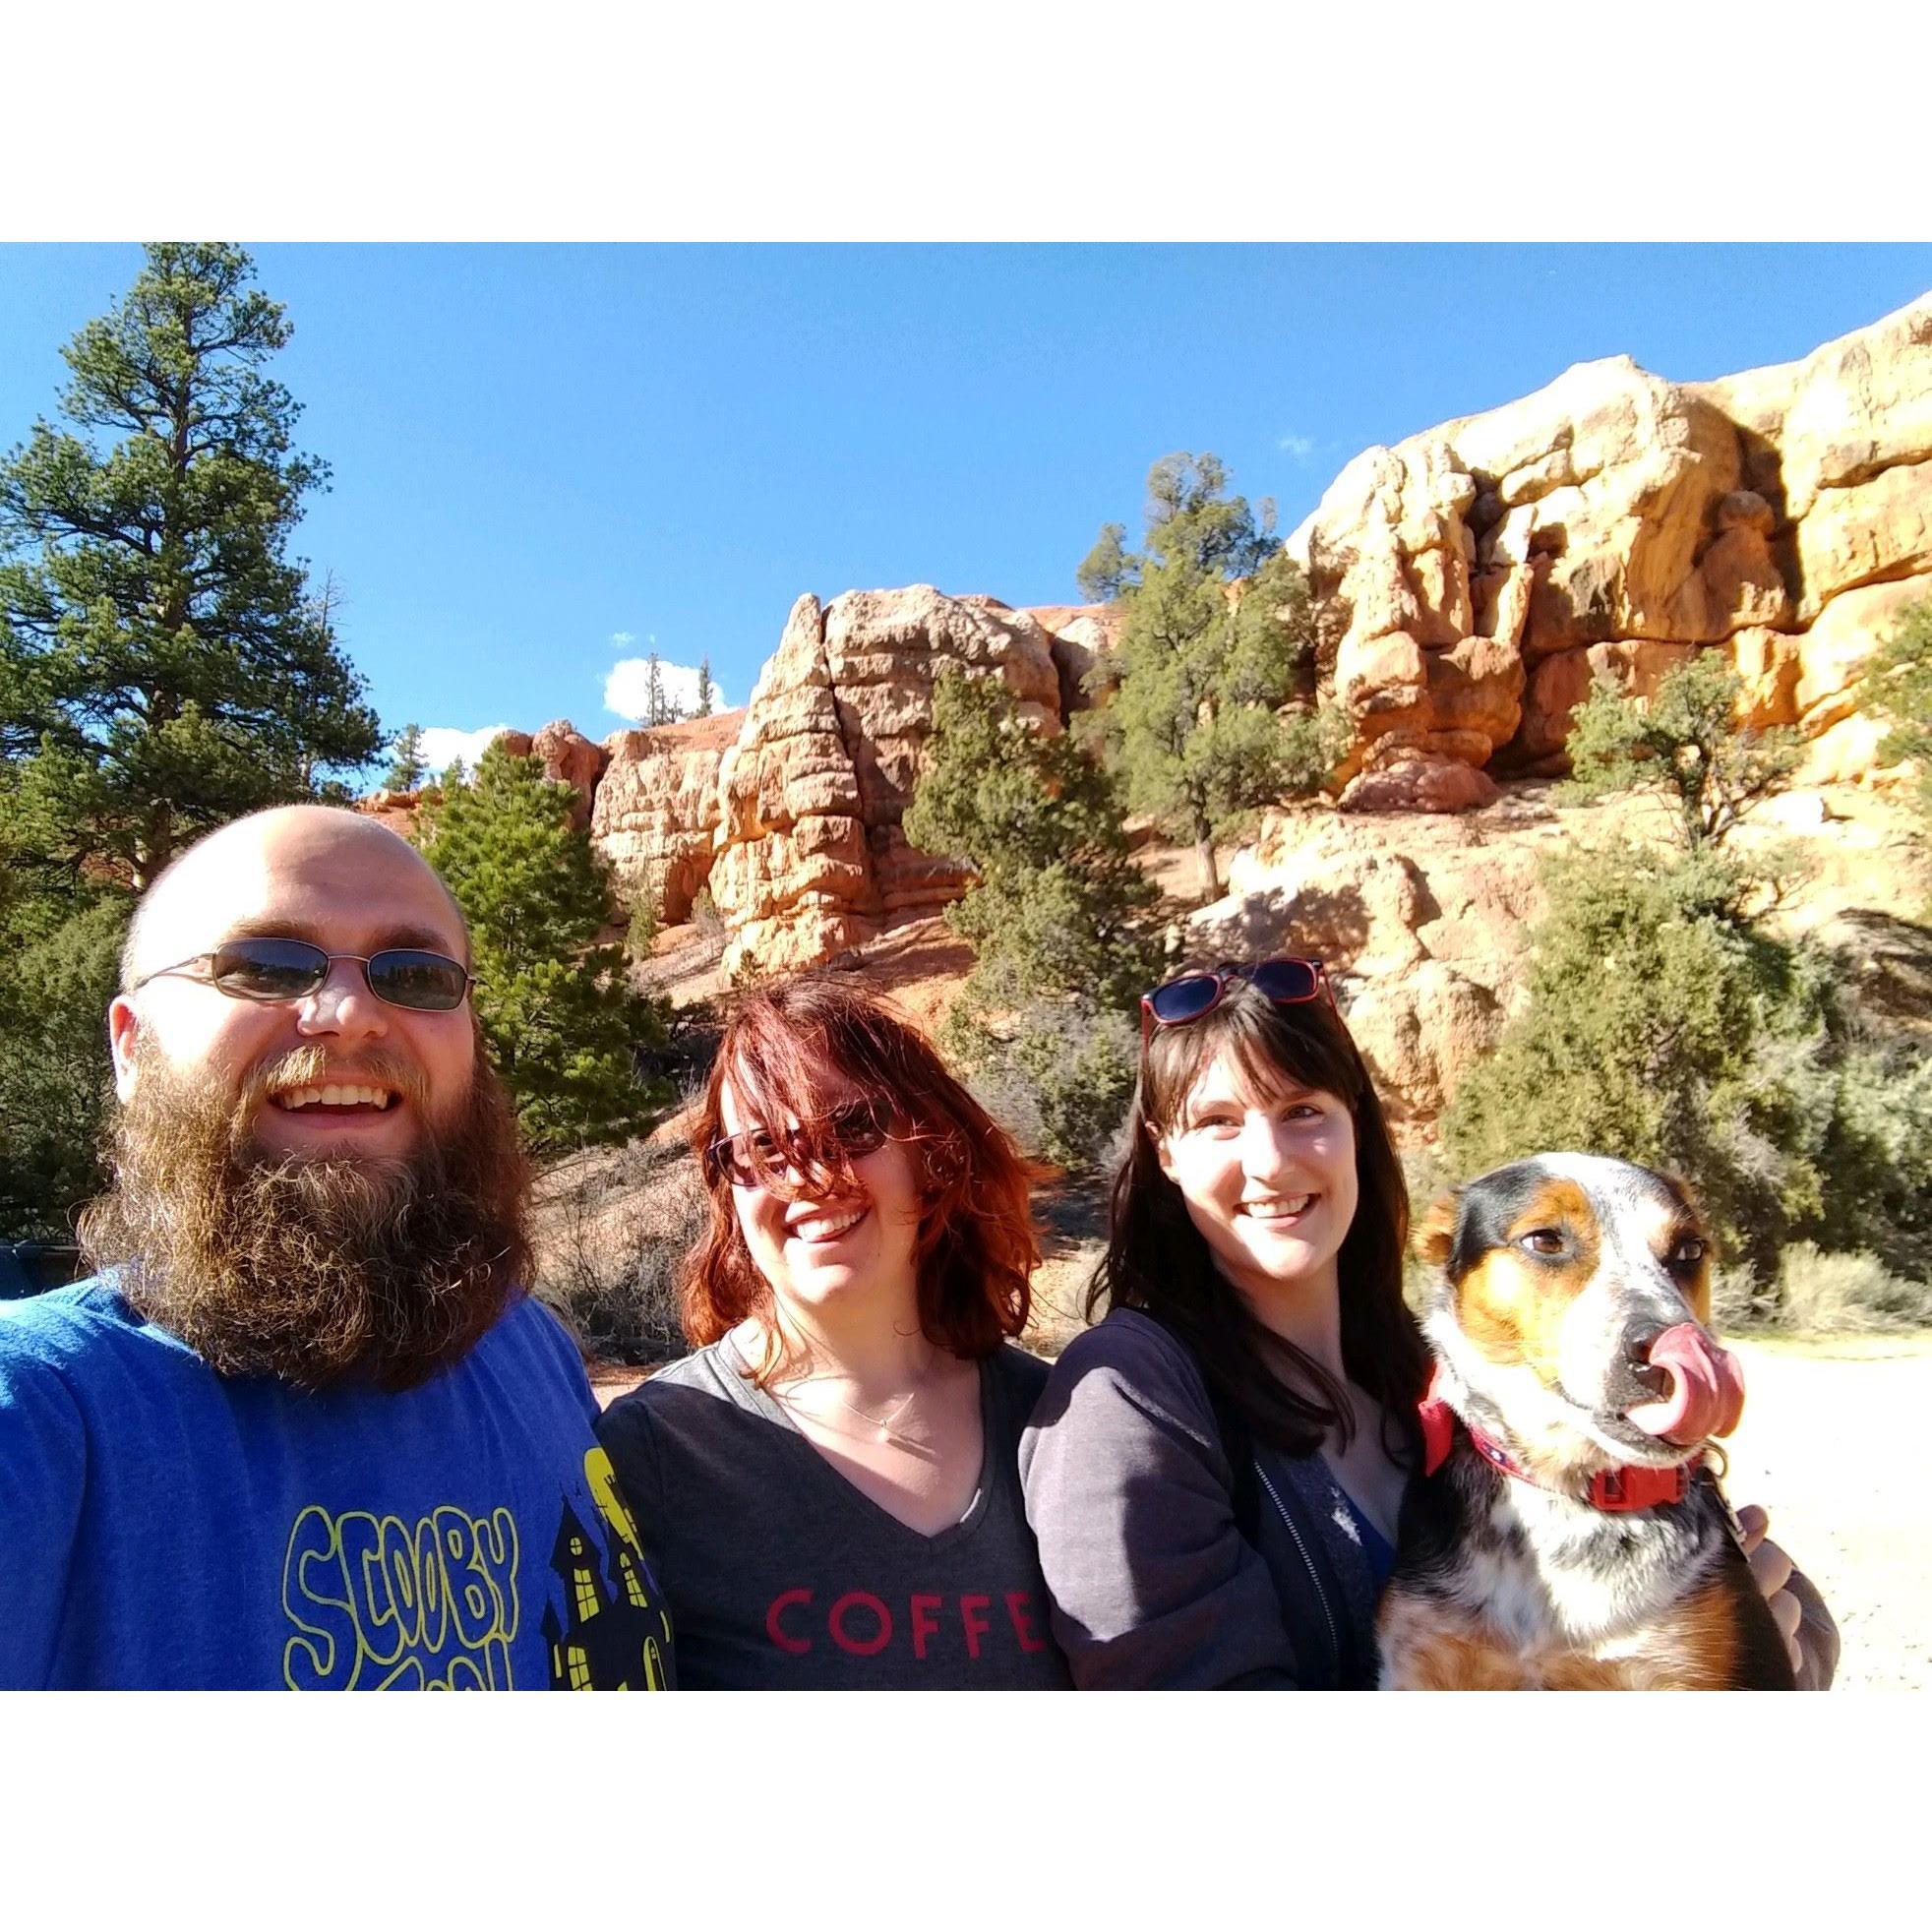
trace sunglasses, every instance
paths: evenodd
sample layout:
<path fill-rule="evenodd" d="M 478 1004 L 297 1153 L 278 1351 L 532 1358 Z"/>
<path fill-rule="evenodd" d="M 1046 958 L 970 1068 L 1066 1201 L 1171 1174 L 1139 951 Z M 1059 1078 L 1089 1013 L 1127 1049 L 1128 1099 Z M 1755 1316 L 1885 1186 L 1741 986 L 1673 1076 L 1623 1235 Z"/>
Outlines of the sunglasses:
<path fill-rule="evenodd" d="M 821 1117 L 790 1129 L 749 1128 L 710 1143 L 704 1150 L 704 1165 L 713 1179 L 727 1179 L 734 1187 L 759 1187 L 785 1168 L 801 1174 L 816 1169 L 821 1172 L 876 1152 L 890 1135 L 891 1113 L 880 1101 L 862 1099 L 840 1105 Z"/>
<path fill-rule="evenodd" d="M 1186 973 L 1140 996 L 1142 1045 L 1144 1049 L 1154 1027 L 1181 1026 L 1203 1017 L 1221 1002 L 1230 985 L 1243 980 L 1276 1005 L 1293 1005 L 1326 997 L 1332 1009 L 1339 1011 L 1322 963 L 1317 960 L 1283 955 L 1247 966 L 1224 964 L 1217 970 Z"/>
<path fill-rule="evenodd" d="M 262 1002 L 289 1001 L 307 997 L 322 988 L 333 962 L 342 958 L 361 964 L 371 993 L 388 1004 L 415 1011 L 450 1011 L 460 1005 L 475 980 L 458 961 L 433 951 L 405 948 L 385 949 L 369 956 L 331 953 L 319 946 L 300 939 L 262 936 L 239 938 L 135 981 L 131 993 L 158 977 L 181 976 L 204 981 L 228 996 Z"/>

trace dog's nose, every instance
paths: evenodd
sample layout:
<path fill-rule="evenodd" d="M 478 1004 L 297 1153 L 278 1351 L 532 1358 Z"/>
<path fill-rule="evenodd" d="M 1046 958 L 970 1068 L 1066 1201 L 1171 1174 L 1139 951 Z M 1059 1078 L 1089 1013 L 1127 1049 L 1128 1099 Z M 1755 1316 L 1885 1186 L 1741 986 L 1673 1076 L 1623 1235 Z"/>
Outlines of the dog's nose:
<path fill-rule="evenodd" d="M 1670 1382 L 1669 1370 L 1651 1361 L 1651 1352 L 1659 1337 L 1665 1332 L 1665 1324 L 1655 1323 L 1627 1330 L 1622 1347 L 1624 1376 L 1651 1397 L 1660 1399 L 1668 1393 Z"/>

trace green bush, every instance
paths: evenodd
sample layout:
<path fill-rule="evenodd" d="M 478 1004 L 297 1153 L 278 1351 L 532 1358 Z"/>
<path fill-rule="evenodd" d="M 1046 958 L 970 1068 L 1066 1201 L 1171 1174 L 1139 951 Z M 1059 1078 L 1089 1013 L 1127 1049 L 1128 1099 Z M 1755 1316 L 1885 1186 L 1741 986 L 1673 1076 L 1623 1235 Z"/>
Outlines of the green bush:
<path fill-rule="evenodd" d="M 633 960 L 648 960 L 660 930 L 657 890 L 653 882 L 646 877 L 636 886 L 626 937 L 626 951 Z"/>
<path fill-rule="evenodd" d="M 1007 1018 L 999 1034 L 981 1029 L 956 1012 L 941 1035 L 941 1044 L 969 1069 L 969 1086 L 1026 1151 L 1074 1172 L 1104 1166 L 1127 1114 L 1137 1070 L 1139 1046 L 1136 1029 L 1120 1012 L 1102 1010 L 1089 1001 L 1035 1001 Z"/>
<path fill-rule="evenodd" d="M 1571 1148 L 1612 1155 L 1680 1174 L 1702 1196 L 1727 1262 L 1745 1264 L 1759 1282 L 1777 1281 L 1779 1252 L 1794 1239 L 1872 1251 L 1887 1266 L 1912 1277 L 1932 1271 L 1932 1059 L 1907 1040 L 1878 1041 L 1864 1031 L 1834 962 L 1813 945 L 1783 943 L 1737 918 L 1736 904 L 1751 875 L 1706 857 L 1672 865 L 1623 846 L 1550 862 L 1548 915 L 1534 935 L 1529 1005 L 1487 1057 L 1465 1074 L 1441 1122 L 1445 1151 L 1465 1175 L 1540 1150 Z"/>
<path fill-rule="evenodd" d="M 1721 1326 L 1819 1336 L 1893 1331 L 1932 1325 L 1932 1282 L 1911 1280 L 1893 1271 L 1868 1250 L 1833 1251 L 1803 1239 L 1785 1248 L 1771 1292 L 1760 1291 L 1747 1270 L 1728 1271 L 1719 1313 Z"/>

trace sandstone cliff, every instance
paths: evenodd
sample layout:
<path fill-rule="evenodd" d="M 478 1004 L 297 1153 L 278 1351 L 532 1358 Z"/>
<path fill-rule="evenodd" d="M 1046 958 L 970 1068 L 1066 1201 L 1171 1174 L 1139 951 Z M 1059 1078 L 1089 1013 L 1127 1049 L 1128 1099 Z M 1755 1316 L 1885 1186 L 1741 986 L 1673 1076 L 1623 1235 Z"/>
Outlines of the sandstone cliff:
<path fill-rule="evenodd" d="M 1796 724 L 1816 741 L 1810 775 L 1822 779 L 1869 770 L 1877 736 L 1847 694 L 1859 662 L 1902 604 L 1932 590 L 1932 294 L 1795 362 L 1701 385 L 1671 385 L 1622 357 L 1575 366 L 1536 395 L 1358 455 L 1289 541 L 1326 618 L 1321 674 L 1356 722 L 1344 806 L 1453 811 L 1494 796 L 1484 772 L 1558 770 L 1571 712 L 1599 670 L 1640 693 L 1698 648 L 1722 648 L 1744 677 L 1753 721 Z"/>
<path fill-rule="evenodd" d="M 718 782 L 720 821 L 709 882 L 727 929 L 726 969 L 785 970 L 816 963 L 875 936 L 893 919 L 946 902 L 962 891 L 968 873 L 958 861 L 919 854 L 899 829 L 930 731 L 933 682 L 947 665 L 1005 680 L 1023 716 L 1044 731 L 1059 728 L 1059 681 L 1049 634 L 1035 618 L 986 597 L 953 598 L 922 584 L 899 591 L 850 591 L 823 608 L 809 594 L 796 602 L 777 650 L 761 672 L 737 742 L 723 759 Z"/>
<path fill-rule="evenodd" d="M 720 819 L 718 777 L 721 764 L 748 715 L 741 709 L 654 728 L 619 732 L 606 741 L 607 766 L 595 791 L 589 823 L 594 844 L 613 866 L 620 895 L 629 905 L 643 887 L 656 893 L 660 917 L 667 926 L 684 921 L 710 875 L 714 834 Z"/>

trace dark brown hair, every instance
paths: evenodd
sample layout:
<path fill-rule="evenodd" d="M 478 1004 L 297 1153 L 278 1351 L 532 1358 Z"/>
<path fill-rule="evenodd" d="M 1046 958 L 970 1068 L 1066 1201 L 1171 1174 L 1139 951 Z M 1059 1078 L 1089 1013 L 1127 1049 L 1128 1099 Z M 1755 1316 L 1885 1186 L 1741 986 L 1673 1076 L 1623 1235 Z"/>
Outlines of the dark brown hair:
<path fill-rule="evenodd" d="M 915 1251 L 920 1328 L 930 1342 L 967 1359 L 987 1357 L 1024 1328 L 1030 1308 L 1029 1276 L 1041 1257 L 1030 1208 L 1030 1187 L 1038 1173 L 950 1072 L 925 1037 L 882 998 L 853 983 L 807 976 L 749 996 L 728 1020 L 690 1139 L 704 1168 L 708 1222 L 687 1258 L 680 1287 L 684 1328 L 694 1347 L 712 1343 L 749 1316 L 759 1316 L 775 1338 L 769 1286 L 755 1264 L 740 1228 L 728 1176 L 705 1161 L 705 1150 L 725 1134 L 721 1096 L 727 1077 L 746 1122 L 811 1121 L 826 1113 L 829 1074 L 880 1108 L 911 1156 L 921 1213 Z M 857 1185 L 839 1150 L 809 1147 L 804 1169 L 809 1184 L 851 1193 Z M 775 1373 L 783 1358 L 774 1346 L 758 1369 L 758 1380 Z"/>
<path fill-rule="evenodd" d="M 1144 1050 L 1130 1119 L 1131 1145 L 1113 1186 L 1110 1245 L 1087 1298 L 1090 1320 L 1101 1305 L 1141 1309 L 1163 1323 L 1190 1350 L 1211 1388 L 1241 1417 L 1255 1436 L 1297 1456 L 1313 1451 L 1331 1426 L 1350 1434 L 1350 1408 L 1333 1376 L 1304 1352 L 1265 1329 L 1217 1268 L 1177 1184 L 1160 1169 L 1158 1140 L 1172 1130 L 1197 1082 L 1224 1052 L 1262 1092 L 1287 1080 L 1345 1101 L 1354 1121 L 1358 1202 L 1338 1255 L 1342 1356 L 1348 1377 L 1377 1400 L 1405 1434 L 1427 1378 L 1426 1348 L 1401 1295 L 1409 1210 L 1404 1175 L 1366 1066 L 1341 1019 L 1324 999 L 1280 1006 L 1238 980 L 1210 1013 L 1190 1023 L 1154 1030 Z"/>

